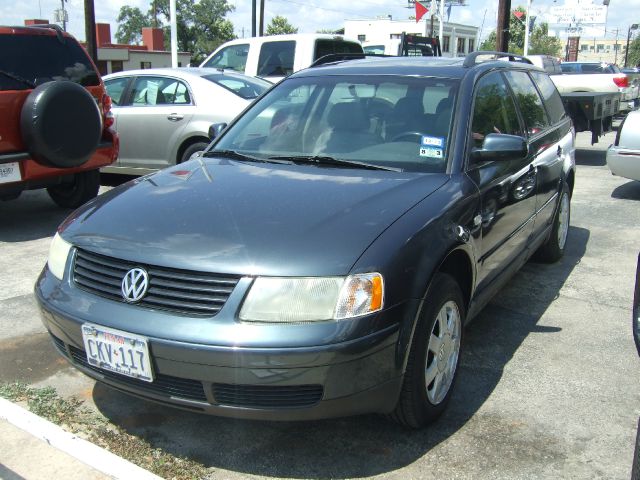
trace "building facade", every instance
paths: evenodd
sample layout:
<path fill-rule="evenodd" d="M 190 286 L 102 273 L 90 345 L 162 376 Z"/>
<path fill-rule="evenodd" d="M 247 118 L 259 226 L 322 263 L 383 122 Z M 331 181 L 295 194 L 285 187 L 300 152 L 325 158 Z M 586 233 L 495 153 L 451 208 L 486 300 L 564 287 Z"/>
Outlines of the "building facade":
<path fill-rule="evenodd" d="M 367 20 L 346 20 L 345 25 L 345 37 L 359 40 L 362 43 L 383 43 L 389 40 L 399 38 L 403 32 L 423 36 L 438 36 L 439 30 L 439 21 L 434 18 L 433 24 L 430 19 L 417 23 L 413 20 L 399 21 L 388 18 Z M 443 36 L 441 43 L 442 55 L 448 57 L 464 56 L 469 53 L 475 51 L 477 47 L 478 27 L 447 22 L 443 22 Z"/>
<path fill-rule="evenodd" d="M 598 61 L 618 64 L 621 68 L 624 64 L 624 60 L 626 49 L 626 38 L 613 39 L 591 38 L 581 37 L 578 49 L 577 61 Z"/>

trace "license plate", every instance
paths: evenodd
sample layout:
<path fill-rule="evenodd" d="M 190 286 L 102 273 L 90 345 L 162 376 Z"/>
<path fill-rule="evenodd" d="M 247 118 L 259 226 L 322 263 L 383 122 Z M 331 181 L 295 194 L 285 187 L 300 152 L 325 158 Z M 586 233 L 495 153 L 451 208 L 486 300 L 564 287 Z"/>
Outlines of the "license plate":
<path fill-rule="evenodd" d="M 18 162 L 11 162 L 13 163 L 0 164 L 0 183 L 9 183 L 19 181 L 21 180 L 21 176 L 19 164 Z"/>
<path fill-rule="evenodd" d="M 154 378 L 152 372 L 147 338 L 134 334 L 87 323 L 82 325 L 82 334 L 87 360 L 90 364 L 99 368 L 152 383 Z"/>

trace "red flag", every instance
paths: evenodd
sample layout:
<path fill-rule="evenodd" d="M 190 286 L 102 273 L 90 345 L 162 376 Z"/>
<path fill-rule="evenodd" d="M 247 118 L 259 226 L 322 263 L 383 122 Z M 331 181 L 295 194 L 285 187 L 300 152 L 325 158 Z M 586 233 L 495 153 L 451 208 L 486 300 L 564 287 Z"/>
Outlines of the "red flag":
<path fill-rule="evenodd" d="M 517 17 L 519 19 L 521 19 L 522 16 L 524 16 L 524 12 L 518 11 L 513 11 L 513 15 Z"/>
<path fill-rule="evenodd" d="M 419 2 L 415 0 L 415 9 L 416 23 L 418 23 L 423 16 L 429 11 L 426 7 Z"/>

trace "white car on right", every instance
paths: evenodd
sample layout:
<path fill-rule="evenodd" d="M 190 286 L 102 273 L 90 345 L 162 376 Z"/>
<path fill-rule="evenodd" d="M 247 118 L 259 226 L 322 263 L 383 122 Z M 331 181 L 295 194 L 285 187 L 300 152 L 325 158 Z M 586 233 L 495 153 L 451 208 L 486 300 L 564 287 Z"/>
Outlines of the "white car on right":
<path fill-rule="evenodd" d="M 629 113 L 620 125 L 614 144 L 608 148 L 606 158 L 607 164 L 612 173 L 616 175 L 634 180 L 640 181 L 640 110 L 636 110 Z"/>

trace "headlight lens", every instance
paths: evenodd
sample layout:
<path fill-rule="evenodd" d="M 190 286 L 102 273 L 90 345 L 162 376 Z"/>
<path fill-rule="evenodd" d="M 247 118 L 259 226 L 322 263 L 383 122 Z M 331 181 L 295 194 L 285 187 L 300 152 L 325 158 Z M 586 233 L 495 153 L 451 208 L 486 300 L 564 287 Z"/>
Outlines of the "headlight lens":
<path fill-rule="evenodd" d="M 240 319 L 244 321 L 279 323 L 297 323 L 344 319 L 379 311 L 383 306 L 383 284 L 382 277 L 378 272 L 341 277 L 303 278 L 282 278 L 258 277 L 254 282 L 245 300 L 240 313 Z"/>
<path fill-rule="evenodd" d="M 50 248 L 48 260 L 48 267 L 51 273 L 56 277 L 61 280 L 63 279 L 65 267 L 68 255 L 72 245 L 64 240 L 57 232 L 53 238 Z"/>

